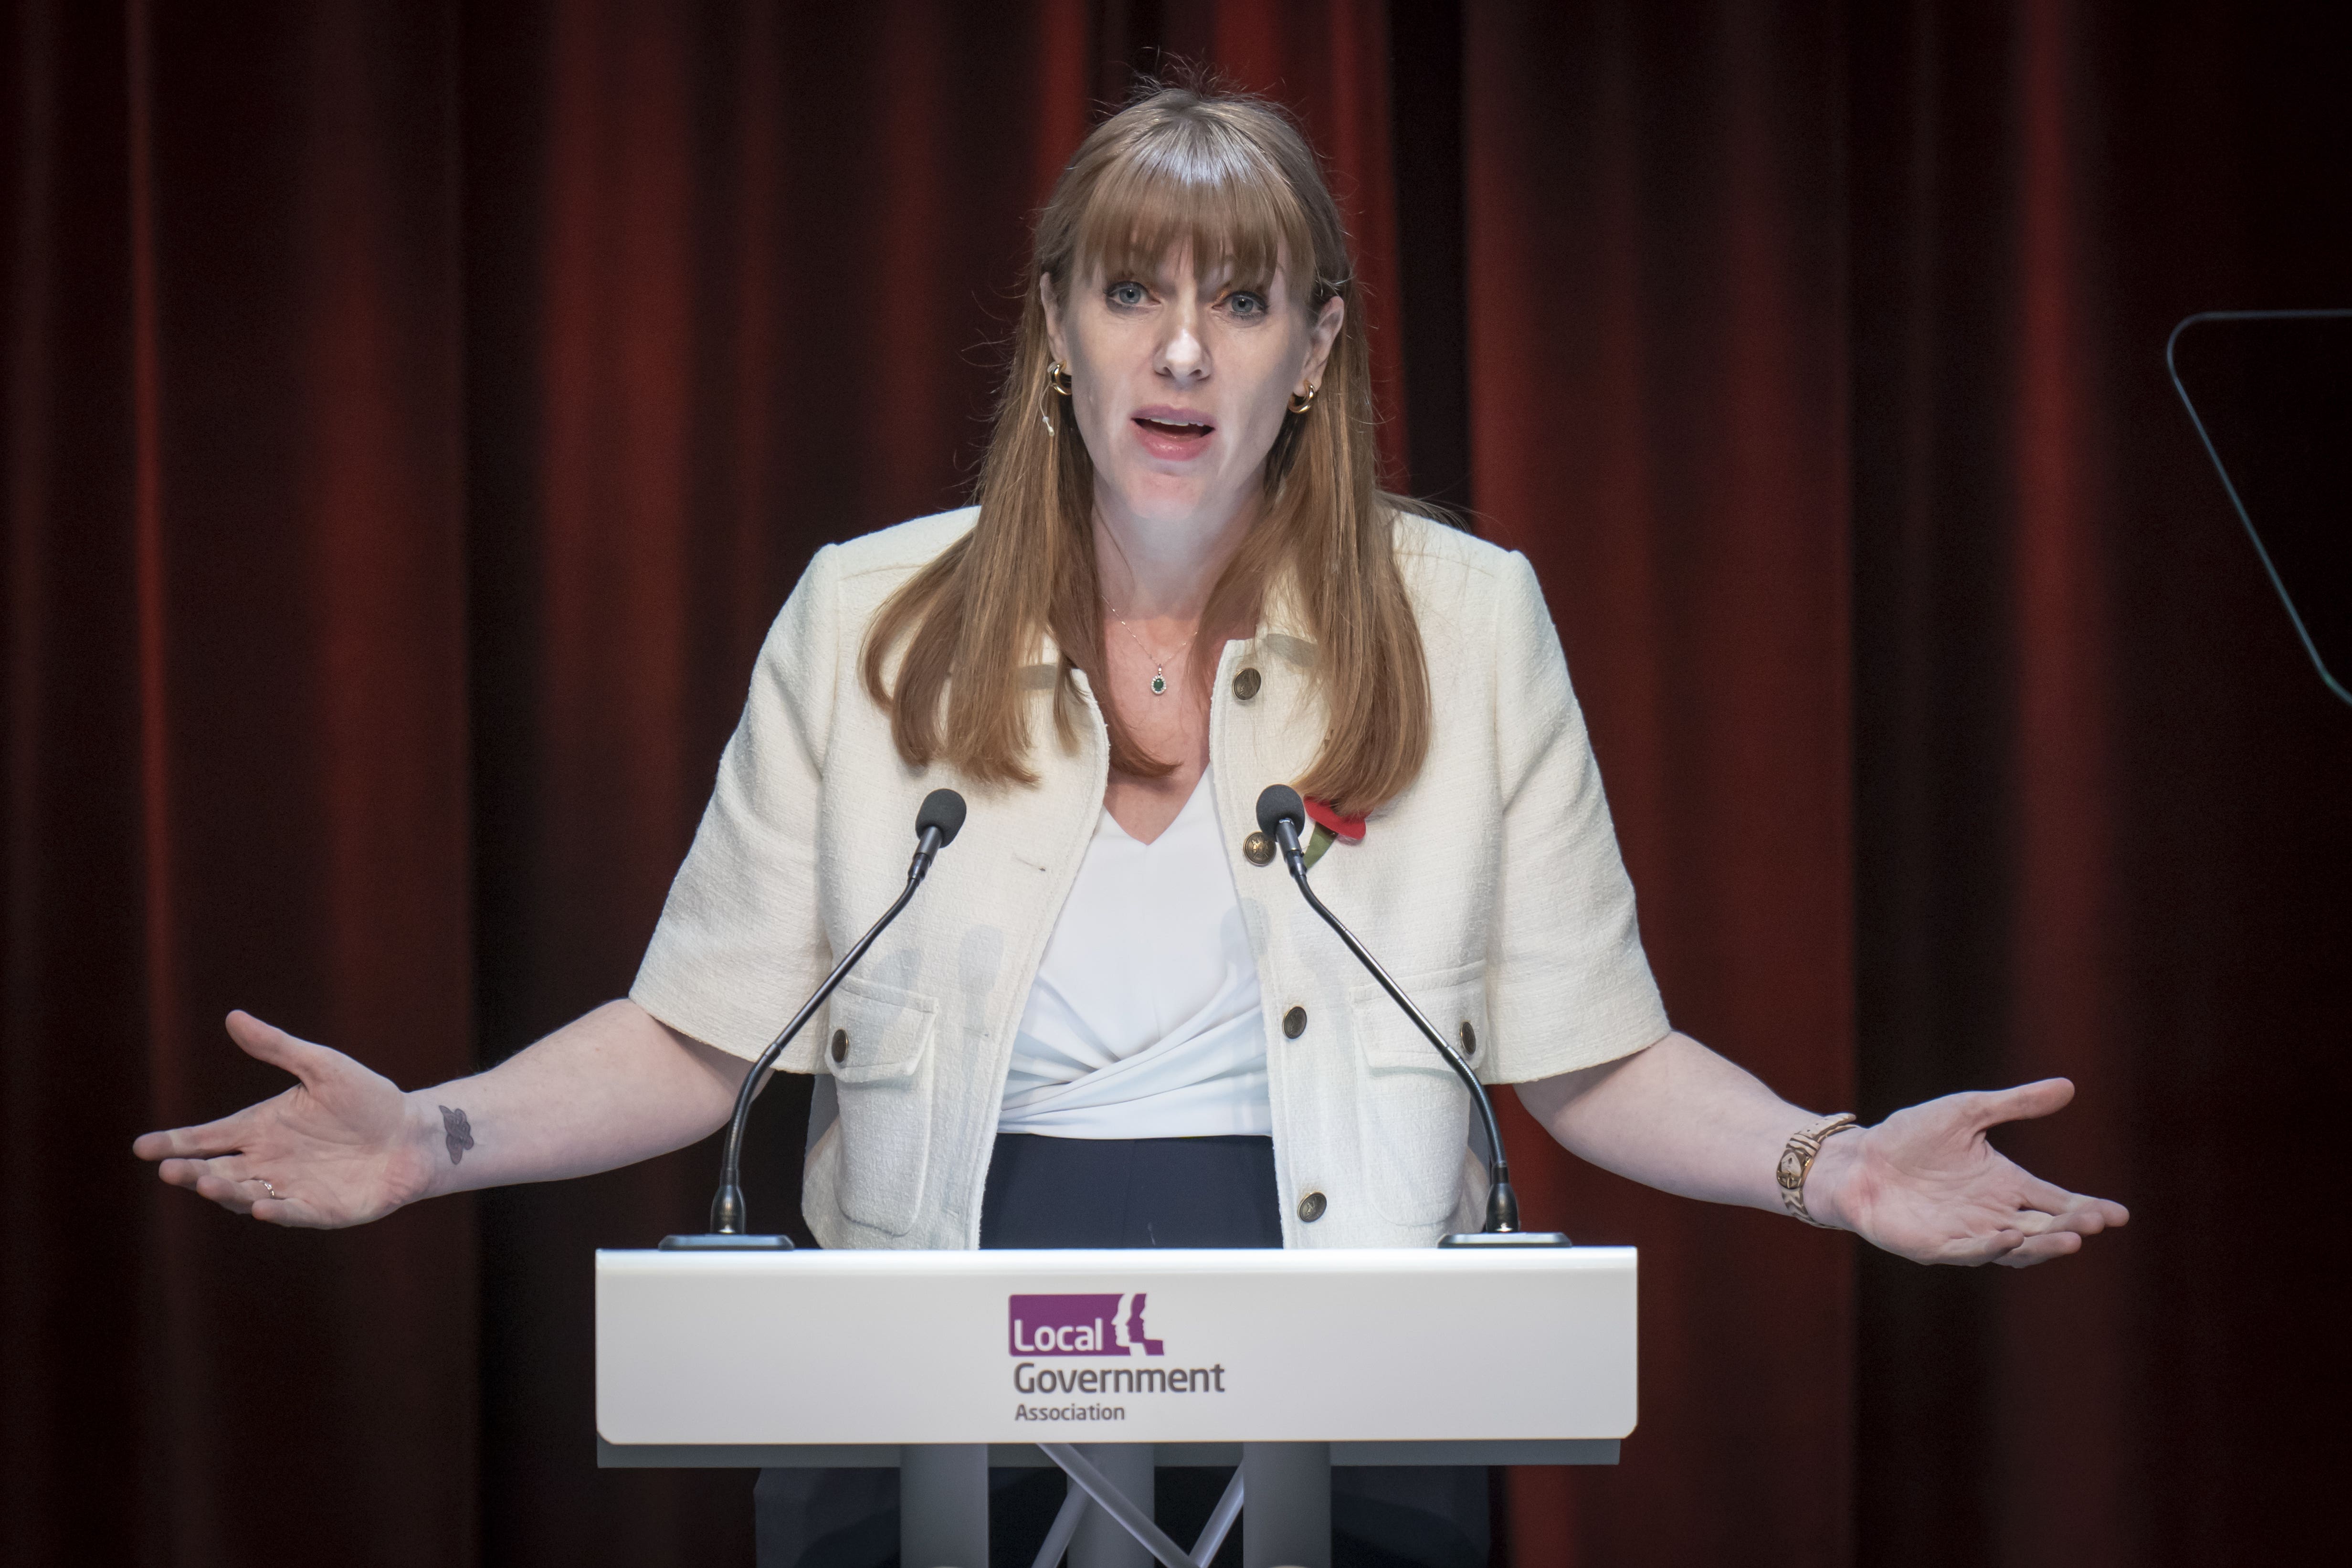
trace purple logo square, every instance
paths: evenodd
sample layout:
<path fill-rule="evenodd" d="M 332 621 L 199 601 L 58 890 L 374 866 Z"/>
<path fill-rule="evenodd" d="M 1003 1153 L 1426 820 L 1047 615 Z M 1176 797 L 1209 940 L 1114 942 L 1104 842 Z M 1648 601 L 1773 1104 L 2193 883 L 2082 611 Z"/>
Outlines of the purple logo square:
<path fill-rule="evenodd" d="M 1069 1294 L 1018 1294 L 1009 1297 L 1009 1353 L 1023 1356 L 1097 1356 L 1163 1355 L 1163 1341 L 1145 1337 L 1145 1292 Z"/>

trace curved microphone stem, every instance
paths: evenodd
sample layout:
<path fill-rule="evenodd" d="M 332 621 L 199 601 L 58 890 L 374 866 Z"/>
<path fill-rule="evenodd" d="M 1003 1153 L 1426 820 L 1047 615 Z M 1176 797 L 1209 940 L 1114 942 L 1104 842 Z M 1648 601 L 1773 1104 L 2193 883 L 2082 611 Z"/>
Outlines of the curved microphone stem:
<path fill-rule="evenodd" d="M 873 943 L 907 905 L 923 880 L 944 839 L 939 827 L 925 826 L 900 895 L 839 962 L 819 988 L 752 1064 L 738 1092 L 724 1146 L 721 1183 L 712 1203 L 710 1228 L 714 1235 L 740 1235 L 746 1223 L 745 1206 L 740 1183 L 741 1149 L 751 1109 L 763 1078 L 787 1046 Z"/>
<path fill-rule="evenodd" d="M 1510 1234 L 1520 1231 L 1517 1199 L 1509 1179 L 1503 1141 L 1490 1099 L 1468 1064 L 1338 916 L 1320 900 L 1312 886 L 1295 822 L 1286 817 L 1273 825 L 1286 865 L 1308 904 L 1327 923 L 1391 998 L 1402 1009 L 1466 1086 L 1482 1114 L 1490 1149 L 1490 1184 L 1484 1233 Z"/>

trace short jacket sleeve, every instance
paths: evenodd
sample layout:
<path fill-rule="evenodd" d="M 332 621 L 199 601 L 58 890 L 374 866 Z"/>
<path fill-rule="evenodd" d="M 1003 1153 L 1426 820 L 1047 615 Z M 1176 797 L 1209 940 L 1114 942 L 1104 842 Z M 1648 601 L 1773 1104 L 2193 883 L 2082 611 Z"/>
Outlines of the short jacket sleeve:
<path fill-rule="evenodd" d="M 1503 837 L 1488 958 L 1489 1006 L 1498 1051 L 1486 1071 L 1497 1082 L 1526 1082 L 1614 1060 L 1654 1043 L 1669 1030 L 1665 1011 L 1641 944 L 1633 888 L 1619 852 L 1598 768 L 1559 642 L 1532 567 L 1513 552 L 1498 583 L 1495 724 Z"/>
<path fill-rule="evenodd" d="M 832 962 L 820 908 L 816 816 L 845 661 L 839 600 L 837 550 L 820 549 L 772 624 L 761 650 L 741 717 L 722 755 L 715 786 L 689 852 L 677 873 L 629 995 L 654 1017 L 684 1034 L 744 1058 L 759 1055 Z M 779 1066 L 810 1071 L 816 1045 L 811 1037 L 796 1042 Z"/>

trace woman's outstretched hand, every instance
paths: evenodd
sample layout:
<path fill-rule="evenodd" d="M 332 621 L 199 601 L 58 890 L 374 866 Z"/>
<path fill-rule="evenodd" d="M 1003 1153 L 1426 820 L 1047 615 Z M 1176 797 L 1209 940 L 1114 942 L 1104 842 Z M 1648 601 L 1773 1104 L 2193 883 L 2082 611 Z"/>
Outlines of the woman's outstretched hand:
<path fill-rule="evenodd" d="M 205 1125 L 147 1133 L 132 1144 L 137 1157 L 159 1162 L 163 1181 L 189 1188 L 226 1208 L 276 1225 L 332 1228 L 366 1223 L 425 1194 L 434 1172 L 432 1147 L 438 1130 L 421 1124 L 418 1106 L 388 1079 L 330 1047 L 299 1040 L 240 1010 L 226 1018 L 227 1033 L 246 1053 L 291 1073 L 299 1082 L 275 1097 Z"/>
<path fill-rule="evenodd" d="M 1990 1146 L 1986 1132 L 2000 1124 L 2050 1115 L 2072 1101 L 2074 1087 L 2065 1079 L 2049 1079 L 2001 1091 L 1955 1093 L 1899 1111 L 1868 1130 L 1833 1137 L 1823 1145 L 1807 1185 L 1807 1207 L 1818 1217 L 1853 1230 L 1885 1249 L 1922 1263 L 2032 1265 L 2080 1250 L 2084 1238 L 2127 1223 L 2128 1211 L 2120 1204 L 2068 1191 L 2032 1176 Z"/>

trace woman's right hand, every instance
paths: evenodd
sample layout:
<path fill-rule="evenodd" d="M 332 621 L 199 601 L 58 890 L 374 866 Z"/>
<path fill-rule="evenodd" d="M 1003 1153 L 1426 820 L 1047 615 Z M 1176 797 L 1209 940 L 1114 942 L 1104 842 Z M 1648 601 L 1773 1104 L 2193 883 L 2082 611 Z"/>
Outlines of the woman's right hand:
<path fill-rule="evenodd" d="M 133 1142 L 137 1157 L 161 1162 L 159 1174 L 167 1184 L 184 1186 L 230 1210 L 277 1225 L 334 1228 L 365 1223 L 428 1194 L 441 1128 L 424 1120 L 428 1112 L 388 1079 L 333 1049 L 298 1039 L 240 1010 L 226 1019 L 227 1033 L 243 1051 L 293 1074 L 298 1082 L 275 1097 L 205 1125 L 147 1133 Z"/>

